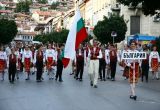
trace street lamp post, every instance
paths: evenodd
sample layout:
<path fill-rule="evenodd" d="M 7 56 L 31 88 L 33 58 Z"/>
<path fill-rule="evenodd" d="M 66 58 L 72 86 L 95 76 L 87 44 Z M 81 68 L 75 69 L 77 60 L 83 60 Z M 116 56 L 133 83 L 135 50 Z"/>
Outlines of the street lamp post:
<path fill-rule="evenodd" d="M 111 35 L 113 38 L 113 43 L 114 45 L 115 36 L 116 38 L 117 34 L 115 31 L 112 31 Z"/>

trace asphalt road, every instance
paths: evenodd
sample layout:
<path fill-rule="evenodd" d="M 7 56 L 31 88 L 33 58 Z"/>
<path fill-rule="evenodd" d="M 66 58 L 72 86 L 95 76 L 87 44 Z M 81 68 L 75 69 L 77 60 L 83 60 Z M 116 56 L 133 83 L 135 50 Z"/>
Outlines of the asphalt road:
<path fill-rule="evenodd" d="M 98 82 L 98 88 L 94 88 L 90 87 L 89 79 L 86 70 L 84 74 L 83 82 L 76 81 L 73 77 L 69 75 L 70 71 L 70 68 L 64 70 L 63 74 L 63 78 L 64 82 L 61 83 L 54 80 L 53 81 L 49 81 L 46 74 L 44 76 L 44 81 L 38 84 L 35 80 L 35 75 L 31 76 L 31 80 L 26 82 L 23 73 L 20 74 L 20 79 L 13 84 L 10 84 L 6 76 L 4 81 L 0 83 L 0 110 L 160 110 L 160 81 L 150 79 L 148 83 L 143 82 L 143 84 L 140 80 L 137 86 L 136 91 L 138 97 L 137 101 L 129 99 L 129 85 L 128 81 L 121 76 L 123 72 L 117 69 L 116 79 L 115 83 L 109 80 L 100 82 Z"/>

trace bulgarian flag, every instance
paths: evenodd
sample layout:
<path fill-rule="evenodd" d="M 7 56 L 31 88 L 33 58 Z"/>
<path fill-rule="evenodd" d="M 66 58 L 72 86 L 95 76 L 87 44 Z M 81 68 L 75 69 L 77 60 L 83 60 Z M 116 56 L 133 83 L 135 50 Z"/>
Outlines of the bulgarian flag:
<path fill-rule="evenodd" d="M 72 26 L 71 26 L 67 39 L 64 51 L 64 57 L 62 61 L 65 68 L 66 68 L 69 63 L 70 59 L 73 60 L 75 57 L 76 51 L 74 50 L 78 49 L 79 46 L 87 37 L 88 36 L 86 30 L 83 20 L 80 13 L 79 9 L 77 9 L 75 13 L 75 14 Z"/>

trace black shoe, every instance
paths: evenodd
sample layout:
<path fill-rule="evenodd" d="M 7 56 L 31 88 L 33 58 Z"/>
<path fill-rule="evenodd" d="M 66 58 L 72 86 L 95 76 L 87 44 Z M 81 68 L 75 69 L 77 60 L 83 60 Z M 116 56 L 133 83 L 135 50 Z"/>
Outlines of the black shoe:
<path fill-rule="evenodd" d="M 36 74 L 34 73 L 36 72 L 32 72 L 32 75 Z"/>
<path fill-rule="evenodd" d="M 19 78 L 20 77 L 17 77 L 17 81 Z"/>
<path fill-rule="evenodd" d="M 110 79 L 110 77 L 107 77 L 107 79 Z"/>
<path fill-rule="evenodd" d="M 29 78 L 24 79 L 27 80 L 29 80 Z"/>
<path fill-rule="evenodd" d="M 98 86 L 96 85 L 94 85 L 94 88 L 98 88 Z"/>
<path fill-rule="evenodd" d="M 62 78 L 60 81 L 59 79 L 59 82 L 63 82 Z"/>
<path fill-rule="evenodd" d="M 156 78 L 156 80 L 159 80 L 159 78 Z"/>
<path fill-rule="evenodd" d="M 91 80 L 90 85 L 91 86 L 93 86 L 93 82 Z"/>
<path fill-rule="evenodd" d="M 104 81 L 106 81 L 105 77 L 103 80 Z"/>
<path fill-rule="evenodd" d="M 74 78 L 77 80 L 80 78 L 76 77 Z"/>
<path fill-rule="evenodd" d="M 130 95 L 130 99 L 132 99 L 137 100 L 137 96 Z"/>
<path fill-rule="evenodd" d="M 44 80 L 43 76 L 42 78 L 41 76 L 41 80 Z"/>
<path fill-rule="evenodd" d="M 134 96 L 132 95 L 130 95 L 130 99 L 133 99 Z"/>
<path fill-rule="evenodd" d="M 75 73 L 70 73 L 70 75 L 73 75 Z"/>
<path fill-rule="evenodd" d="M 57 81 L 57 78 L 54 79 Z"/>
<path fill-rule="evenodd" d="M 80 77 L 79 81 L 83 81 Z"/>
<path fill-rule="evenodd" d="M 137 100 L 137 96 L 134 96 L 133 99 L 136 100 Z"/>

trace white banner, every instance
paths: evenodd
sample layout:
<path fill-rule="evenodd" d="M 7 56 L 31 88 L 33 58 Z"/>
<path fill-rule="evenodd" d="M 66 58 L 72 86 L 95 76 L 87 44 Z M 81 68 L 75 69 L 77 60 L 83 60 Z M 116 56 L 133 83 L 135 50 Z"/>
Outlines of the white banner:
<path fill-rule="evenodd" d="M 122 59 L 134 59 L 132 60 L 141 59 L 146 59 L 147 57 L 147 56 L 146 52 L 123 52 L 122 55 Z"/>

